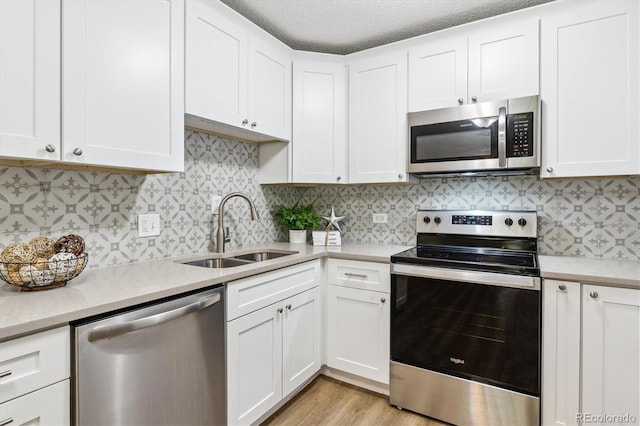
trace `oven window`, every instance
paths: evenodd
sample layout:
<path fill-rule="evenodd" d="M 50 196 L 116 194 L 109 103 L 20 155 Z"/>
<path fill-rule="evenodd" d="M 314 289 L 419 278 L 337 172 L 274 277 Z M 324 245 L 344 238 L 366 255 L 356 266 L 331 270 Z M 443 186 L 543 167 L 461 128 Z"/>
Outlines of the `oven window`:
<path fill-rule="evenodd" d="M 421 126 L 415 126 L 411 128 L 411 152 L 412 162 L 417 163 L 447 161 L 482 159 L 497 158 L 497 122 L 492 119 L 479 119 Z"/>
<path fill-rule="evenodd" d="M 539 392 L 540 308 L 540 292 L 513 288 L 404 276 L 392 275 L 391 344 L 391 359 L 398 362 L 457 376 L 537 396 Z"/>

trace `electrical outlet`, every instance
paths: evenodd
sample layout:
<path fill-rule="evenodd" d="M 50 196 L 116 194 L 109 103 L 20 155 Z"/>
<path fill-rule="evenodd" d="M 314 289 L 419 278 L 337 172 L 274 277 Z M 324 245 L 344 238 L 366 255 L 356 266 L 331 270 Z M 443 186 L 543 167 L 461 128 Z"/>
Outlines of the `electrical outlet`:
<path fill-rule="evenodd" d="M 381 213 L 374 213 L 373 216 L 373 223 L 387 223 L 387 214 Z"/>
<path fill-rule="evenodd" d="M 217 214 L 218 212 L 219 205 L 222 199 L 222 196 L 217 195 L 213 195 L 211 201 L 211 213 L 213 214 Z"/>
<path fill-rule="evenodd" d="M 138 237 L 142 237 L 155 236 L 160 235 L 160 225 L 159 214 L 144 214 L 142 215 L 138 215 Z"/>

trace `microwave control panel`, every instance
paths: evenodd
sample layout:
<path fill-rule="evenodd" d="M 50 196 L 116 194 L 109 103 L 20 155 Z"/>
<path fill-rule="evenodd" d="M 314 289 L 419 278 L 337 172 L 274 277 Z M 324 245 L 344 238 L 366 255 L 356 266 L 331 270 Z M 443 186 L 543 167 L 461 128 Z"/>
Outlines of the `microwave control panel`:
<path fill-rule="evenodd" d="M 533 112 L 523 113 L 507 115 L 507 157 L 529 157 L 534 155 L 533 138 Z"/>

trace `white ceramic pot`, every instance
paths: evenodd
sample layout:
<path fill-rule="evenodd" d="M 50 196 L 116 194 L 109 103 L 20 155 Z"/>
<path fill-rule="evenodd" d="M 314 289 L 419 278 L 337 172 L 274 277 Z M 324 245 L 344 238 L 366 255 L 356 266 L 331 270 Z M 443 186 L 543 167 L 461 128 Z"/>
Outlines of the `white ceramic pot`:
<path fill-rule="evenodd" d="M 307 231 L 305 230 L 289 230 L 289 242 L 295 244 L 302 244 L 306 243 L 307 237 Z"/>

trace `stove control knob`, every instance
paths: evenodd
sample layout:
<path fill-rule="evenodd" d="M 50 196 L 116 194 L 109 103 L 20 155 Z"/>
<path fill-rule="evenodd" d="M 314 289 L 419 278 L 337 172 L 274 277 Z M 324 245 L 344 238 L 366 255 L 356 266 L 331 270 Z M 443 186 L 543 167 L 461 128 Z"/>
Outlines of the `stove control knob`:
<path fill-rule="evenodd" d="M 441 222 L 441 218 L 437 216 L 434 218 L 434 222 L 437 224 L 440 224 Z"/>
<path fill-rule="evenodd" d="M 430 217 L 426 216 L 423 219 L 424 223 L 428 224 L 428 223 L 432 222 L 431 221 Z"/>
<path fill-rule="evenodd" d="M 522 227 L 526 226 L 527 222 L 526 219 L 522 218 L 521 218 L 519 219 L 518 220 L 518 225 L 520 225 Z"/>
<path fill-rule="evenodd" d="M 513 221 L 511 218 L 506 218 L 504 222 L 507 227 L 508 225 L 508 227 L 512 226 L 514 222 Z"/>

